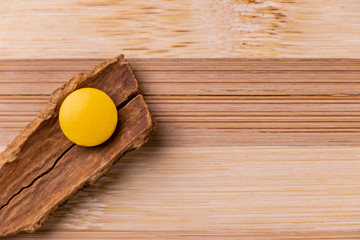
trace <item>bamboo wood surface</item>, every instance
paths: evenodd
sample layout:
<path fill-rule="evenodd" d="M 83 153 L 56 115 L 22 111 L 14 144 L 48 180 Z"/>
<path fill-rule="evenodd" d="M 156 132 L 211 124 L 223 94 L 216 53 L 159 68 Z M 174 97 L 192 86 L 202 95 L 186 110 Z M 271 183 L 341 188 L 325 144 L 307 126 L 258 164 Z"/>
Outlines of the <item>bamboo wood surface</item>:
<path fill-rule="evenodd" d="M 144 96 L 158 124 L 156 135 L 142 149 L 127 156 L 93 187 L 81 192 L 67 203 L 38 233 L 17 235 L 12 239 L 62 239 L 67 238 L 100 239 L 322 239 L 360 239 L 360 160 L 360 135 L 359 128 L 360 86 L 357 80 L 360 72 L 360 60 L 330 59 L 129 59 L 130 64 L 143 88 Z M 52 90 L 60 85 L 76 72 L 90 70 L 100 59 L 0 60 L 0 145 L 6 146 L 46 103 Z"/>
<path fill-rule="evenodd" d="M 159 123 L 157 134 L 141 151 L 129 155 L 94 186 L 78 194 L 48 223 L 38 233 L 17 235 L 14 239 L 276 239 L 360 239 L 359 208 L 359 126 L 358 122 L 360 61 L 355 59 L 310 60 L 290 59 L 281 60 L 207 59 L 159 59 L 155 65 L 146 59 L 132 59 L 130 62 L 144 90 L 146 100 Z M 0 0 L 0 58 L 10 60 L 0 60 L 0 149 L 11 141 L 45 104 L 50 93 L 76 73 L 89 70 L 105 58 L 110 58 L 120 52 L 128 57 L 267 57 L 358 58 L 360 53 L 360 3 L 356 0 L 339 1 L 333 0 L 171 0 L 125 1 L 95 0 L 52 0 L 48 1 Z"/>

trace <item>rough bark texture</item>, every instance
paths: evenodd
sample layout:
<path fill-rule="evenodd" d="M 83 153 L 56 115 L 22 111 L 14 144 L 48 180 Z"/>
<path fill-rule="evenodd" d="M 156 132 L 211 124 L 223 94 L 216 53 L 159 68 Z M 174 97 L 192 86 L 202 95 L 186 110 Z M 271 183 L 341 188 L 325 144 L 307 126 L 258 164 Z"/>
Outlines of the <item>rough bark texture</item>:
<path fill-rule="evenodd" d="M 89 73 L 79 73 L 68 82 L 53 93 L 48 104 L 33 122 L 28 125 L 0 155 L 0 237 L 22 231 L 34 231 L 63 203 L 73 194 L 86 185 L 92 185 L 101 176 L 108 171 L 117 159 L 127 152 L 141 147 L 147 140 L 149 136 L 155 129 L 156 125 L 143 98 L 140 94 L 140 89 L 129 65 L 122 55 L 101 64 Z M 65 97 L 74 90 L 83 87 L 94 87 L 106 92 L 114 101 L 118 108 L 119 123 L 113 136 L 102 145 L 92 148 L 81 147 L 73 144 L 63 135 L 58 123 L 58 110 Z"/>

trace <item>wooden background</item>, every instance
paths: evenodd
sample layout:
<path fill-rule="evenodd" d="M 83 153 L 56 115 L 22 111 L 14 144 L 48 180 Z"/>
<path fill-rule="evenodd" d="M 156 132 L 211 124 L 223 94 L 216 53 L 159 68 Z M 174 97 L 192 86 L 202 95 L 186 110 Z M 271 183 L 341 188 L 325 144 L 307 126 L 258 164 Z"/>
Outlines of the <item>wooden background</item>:
<path fill-rule="evenodd" d="M 38 58 L 101 57 L 110 58 L 120 52 L 129 57 L 326 57 L 346 57 L 357 58 L 360 52 L 360 22 L 359 17 L 360 5 L 358 0 L 244 0 L 133 0 L 129 1 L 119 0 L 44 0 L 0 0 L 0 52 L 2 58 Z"/>
<path fill-rule="evenodd" d="M 128 155 L 94 186 L 77 194 L 37 233 L 15 235 L 15 239 L 224 239 L 360 239 L 360 116 L 357 111 L 360 107 L 360 63 L 358 59 L 360 51 L 360 2 L 355 0 L 341 1 L 220 0 L 78 1 L 0 0 L 0 149 L 4 148 L 38 112 L 45 104 L 50 93 L 77 72 L 88 70 L 104 59 L 124 52 L 143 88 L 145 97 L 159 124 L 158 132 L 144 148 Z M 223 59 L 203 59 L 219 56 Z"/>

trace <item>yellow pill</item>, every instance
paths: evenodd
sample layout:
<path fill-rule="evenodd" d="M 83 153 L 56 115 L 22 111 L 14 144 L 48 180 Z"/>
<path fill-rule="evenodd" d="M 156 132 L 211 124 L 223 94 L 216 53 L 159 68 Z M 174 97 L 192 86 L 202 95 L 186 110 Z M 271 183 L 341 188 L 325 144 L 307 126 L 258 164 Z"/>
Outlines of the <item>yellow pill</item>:
<path fill-rule="evenodd" d="M 59 115 L 59 121 L 62 131 L 69 140 L 78 145 L 89 147 L 99 145 L 109 139 L 115 130 L 117 124 L 118 118 L 116 106 L 110 97 L 104 92 L 94 88 L 82 88 L 73 92 L 65 98 L 60 108 Z"/>

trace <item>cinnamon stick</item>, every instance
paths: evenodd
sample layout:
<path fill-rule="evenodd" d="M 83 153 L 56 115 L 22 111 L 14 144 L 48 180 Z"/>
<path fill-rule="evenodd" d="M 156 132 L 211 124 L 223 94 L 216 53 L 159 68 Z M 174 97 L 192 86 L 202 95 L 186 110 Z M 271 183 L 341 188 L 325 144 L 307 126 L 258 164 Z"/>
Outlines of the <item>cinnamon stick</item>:
<path fill-rule="evenodd" d="M 127 61 L 122 55 L 96 66 L 92 72 L 77 74 L 67 83 L 53 93 L 47 106 L 39 114 L 14 140 L 0 155 L 0 237 L 21 231 L 34 231 L 63 203 L 72 195 L 86 185 L 93 185 L 96 180 L 110 169 L 114 162 L 127 152 L 141 147 L 147 140 L 149 136 L 155 129 L 156 125 L 147 106 L 140 93 L 139 85 Z M 111 138 L 102 145 L 92 148 L 88 148 L 75 145 L 66 138 L 61 131 L 58 121 L 58 111 L 64 98 L 73 91 L 83 87 L 92 87 L 100 89 L 109 95 L 118 107 L 119 123 L 115 132 Z"/>

